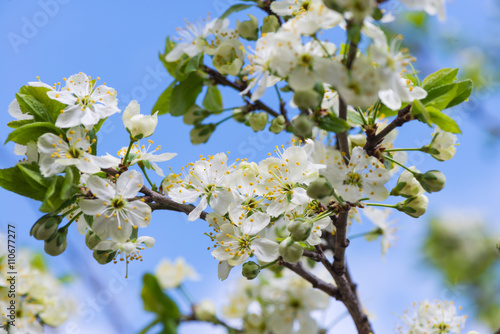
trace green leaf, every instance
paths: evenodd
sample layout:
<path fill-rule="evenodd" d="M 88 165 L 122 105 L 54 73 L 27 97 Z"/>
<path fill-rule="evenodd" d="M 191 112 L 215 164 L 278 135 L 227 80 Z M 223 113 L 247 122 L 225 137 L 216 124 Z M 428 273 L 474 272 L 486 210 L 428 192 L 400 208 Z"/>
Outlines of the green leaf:
<path fill-rule="evenodd" d="M 418 119 L 418 120 L 431 126 L 430 117 L 430 116 L 426 108 L 421 101 L 417 100 L 414 100 L 411 107 L 411 114 Z"/>
<path fill-rule="evenodd" d="M 340 133 L 345 131 L 349 129 L 350 127 L 348 123 L 344 120 L 330 113 L 329 114 L 328 116 L 319 118 L 317 121 L 319 127 L 330 132 Z"/>
<path fill-rule="evenodd" d="M 46 133 L 52 133 L 58 135 L 61 133 L 60 130 L 51 123 L 45 122 L 39 122 L 27 124 L 16 129 L 10 133 L 5 142 L 6 143 L 10 141 L 20 144 L 25 145 L 31 141 L 37 141 L 40 136 Z"/>
<path fill-rule="evenodd" d="M 200 66 L 202 58 L 203 58 L 203 54 L 199 54 L 191 58 L 187 58 L 183 61 L 181 63 L 178 67 L 177 71 L 182 74 L 184 75 L 188 75 L 192 72 L 194 72 L 198 70 Z"/>
<path fill-rule="evenodd" d="M 422 84 L 423 88 L 427 91 L 430 89 L 447 84 L 453 83 L 457 79 L 458 68 L 452 69 L 454 68 L 445 68 L 431 74 L 425 78 Z"/>
<path fill-rule="evenodd" d="M 11 128 L 16 129 L 23 126 L 27 124 L 30 124 L 35 122 L 34 119 L 31 119 L 27 120 L 18 120 L 12 121 L 6 124 Z"/>
<path fill-rule="evenodd" d="M 203 101 L 203 107 L 207 110 L 217 114 L 222 112 L 223 106 L 222 97 L 220 92 L 217 86 L 209 86 L 206 93 L 205 97 Z"/>
<path fill-rule="evenodd" d="M 104 119 L 100 119 L 98 123 L 95 125 L 94 125 L 93 129 L 94 133 L 97 133 L 101 128 L 104 123 L 107 119 L 108 118 L 102 118 Z"/>
<path fill-rule="evenodd" d="M 143 276 L 143 286 L 141 294 L 144 304 L 144 308 L 146 311 L 153 312 L 157 314 L 163 319 L 173 319 L 177 324 L 181 314 L 178 307 L 174 301 L 167 295 L 163 291 L 159 284 L 157 278 L 153 275 L 148 273 Z"/>
<path fill-rule="evenodd" d="M 63 200 L 69 199 L 71 197 L 78 191 L 78 184 L 80 176 L 80 174 L 76 168 L 74 167 L 67 167 L 65 170 L 66 173 L 64 179 L 60 195 Z"/>
<path fill-rule="evenodd" d="M 41 181 L 28 180 L 24 173 L 20 170 L 19 166 L 27 170 L 39 173 L 38 166 L 35 164 L 30 165 L 26 164 L 19 164 L 15 166 L 7 169 L 0 169 L 0 186 L 5 189 L 20 195 L 26 197 L 40 201 L 43 201 L 47 187 L 39 183 L 46 183 Z"/>
<path fill-rule="evenodd" d="M 347 113 L 347 119 L 351 122 L 355 124 L 362 125 L 364 125 L 364 123 L 363 119 L 359 113 L 351 110 L 348 110 Z"/>
<path fill-rule="evenodd" d="M 152 114 L 153 114 L 157 111 L 159 112 L 158 115 L 163 115 L 168 113 L 169 111 L 169 106 L 172 93 L 175 86 L 178 80 L 174 80 L 169 86 L 166 90 L 164 90 L 158 99 L 154 106 L 152 110 Z"/>
<path fill-rule="evenodd" d="M 40 211 L 45 212 L 52 212 L 58 209 L 64 201 L 61 197 L 61 190 L 63 186 L 64 181 L 64 177 L 58 175 L 58 176 L 54 177 L 50 185 L 47 190 L 41 208 L 40 206 Z"/>
<path fill-rule="evenodd" d="M 35 121 L 40 122 L 47 122 L 54 123 L 55 121 L 51 116 L 45 106 L 34 97 L 29 94 L 16 93 L 16 98 L 19 104 L 20 108 L 23 113 L 28 114 L 33 116 Z"/>
<path fill-rule="evenodd" d="M 472 92 L 473 85 L 473 81 L 469 79 L 465 80 L 454 83 L 458 85 L 458 87 L 454 98 L 447 106 L 447 108 L 450 108 L 459 104 L 467 100 L 470 96 Z"/>
<path fill-rule="evenodd" d="M 175 99 L 170 99 L 169 106 L 169 111 L 172 116 L 181 116 L 187 112 L 195 103 L 198 96 L 202 90 L 204 79 L 196 73 L 191 73 L 185 80 L 180 82 L 173 88 L 172 95 L 175 96 Z"/>
<path fill-rule="evenodd" d="M 433 88 L 428 90 L 428 94 L 426 98 L 421 101 L 425 106 L 431 105 L 435 107 L 440 110 L 443 110 L 452 107 L 461 103 L 467 99 L 470 95 L 472 91 L 473 84 L 471 80 L 463 80 Z"/>
<path fill-rule="evenodd" d="M 17 166 L 27 182 L 34 188 L 41 188 L 46 189 L 50 186 L 51 182 L 49 178 L 44 177 L 40 172 L 35 163 L 30 165 L 26 164 L 18 164 Z"/>
<path fill-rule="evenodd" d="M 51 89 L 44 87 L 36 87 L 27 85 L 20 88 L 20 93 L 27 94 L 31 95 L 38 101 L 43 104 L 47 112 L 50 117 L 47 121 L 56 120 L 60 114 L 60 111 L 65 109 L 66 105 L 56 100 L 50 98 L 47 93 Z"/>
<path fill-rule="evenodd" d="M 253 6 L 254 5 L 239 4 L 235 4 L 228 8 L 219 18 L 219 20 L 222 20 L 226 18 L 233 13 L 238 12 L 244 10 Z"/>
<path fill-rule="evenodd" d="M 431 121 L 442 129 L 442 130 L 453 133 L 462 133 L 459 127 L 455 121 L 451 118 L 437 109 L 433 107 L 428 107 L 427 109 L 430 116 Z"/>

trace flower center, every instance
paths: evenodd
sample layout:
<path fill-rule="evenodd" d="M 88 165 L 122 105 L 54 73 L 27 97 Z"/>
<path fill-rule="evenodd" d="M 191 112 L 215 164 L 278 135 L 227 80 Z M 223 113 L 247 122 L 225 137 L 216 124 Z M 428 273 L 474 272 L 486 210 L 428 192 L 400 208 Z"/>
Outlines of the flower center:
<path fill-rule="evenodd" d="M 79 149 L 75 147 L 71 147 L 69 151 L 67 152 L 72 156 L 70 157 L 75 158 L 77 159 L 82 155 L 82 151 Z"/>
<path fill-rule="evenodd" d="M 111 202 L 111 206 L 116 209 L 120 209 L 124 207 L 126 205 L 126 201 L 120 197 L 116 198 L 114 198 Z"/>
<path fill-rule="evenodd" d="M 349 172 L 347 175 L 347 179 L 345 180 L 345 184 L 350 185 L 354 185 L 360 188 L 362 188 L 362 176 L 359 174 L 355 172 Z"/>
<path fill-rule="evenodd" d="M 78 98 L 76 103 L 83 107 L 81 108 L 89 107 L 93 105 L 93 100 L 92 100 L 90 95 L 86 95 L 86 96 L 82 98 Z"/>

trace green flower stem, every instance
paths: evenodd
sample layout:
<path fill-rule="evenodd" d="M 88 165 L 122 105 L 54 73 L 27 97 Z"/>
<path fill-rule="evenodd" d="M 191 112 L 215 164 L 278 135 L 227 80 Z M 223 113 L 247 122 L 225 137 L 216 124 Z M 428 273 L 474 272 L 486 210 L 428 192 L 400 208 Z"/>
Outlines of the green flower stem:
<path fill-rule="evenodd" d="M 401 167 L 402 167 L 414 175 L 418 174 L 407 167 L 393 159 L 386 155 L 384 155 L 384 159 L 386 159 L 400 166 Z"/>
<path fill-rule="evenodd" d="M 241 112 L 237 112 L 239 113 L 235 113 L 223 119 L 215 124 L 217 126 L 226 121 L 233 118 L 236 115 L 241 114 Z"/>
<path fill-rule="evenodd" d="M 261 269 L 264 269 L 269 267 L 277 263 L 278 259 L 276 259 L 276 260 L 265 265 L 261 266 Z"/>
<path fill-rule="evenodd" d="M 143 164 L 139 164 L 139 166 L 141 169 L 146 179 L 150 185 L 153 191 L 157 191 L 157 187 L 156 186 L 149 178 L 146 171 L 145 166 L 144 168 Z"/>
<path fill-rule="evenodd" d="M 392 208 L 396 208 L 396 205 L 381 204 L 373 203 L 367 203 L 364 205 L 368 206 L 383 207 Z"/>
<path fill-rule="evenodd" d="M 75 220 L 83 214 L 83 212 L 81 212 L 79 213 L 72 218 L 66 225 L 61 228 L 62 229 L 68 228 Z"/>
<path fill-rule="evenodd" d="M 351 236 L 348 236 L 348 239 L 353 239 L 365 236 L 366 235 L 372 234 L 373 232 L 374 231 L 369 231 L 367 232 L 355 234 Z"/>
<path fill-rule="evenodd" d="M 390 152 L 407 151 L 422 151 L 422 148 L 398 148 L 396 149 L 386 149 L 385 152 Z"/>
<path fill-rule="evenodd" d="M 161 322 L 162 321 L 158 318 L 156 319 L 144 328 L 139 334 L 145 334 L 153 327 L 157 324 Z"/>
<path fill-rule="evenodd" d="M 129 154 L 133 144 L 135 143 L 135 140 L 131 139 L 125 156 L 123 160 L 123 165 L 126 165 Z"/>

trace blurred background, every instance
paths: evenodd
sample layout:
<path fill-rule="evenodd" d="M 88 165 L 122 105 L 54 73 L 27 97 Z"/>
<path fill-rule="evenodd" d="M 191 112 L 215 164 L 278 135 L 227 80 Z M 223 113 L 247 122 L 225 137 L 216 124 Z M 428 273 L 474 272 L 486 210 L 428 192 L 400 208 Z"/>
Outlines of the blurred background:
<path fill-rule="evenodd" d="M 476 87 L 468 103 L 453 108 L 450 114 L 463 130 L 455 159 L 441 163 L 424 154 L 409 152 L 409 164 L 425 170 L 440 169 L 448 177 L 445 191 L 430 195 L 428 213 L 418 220 L 396 212 L 399 239 L 382 260 L 379 242 L 368 243 L 362 238 L 353 240 L 348 250 L 349 263 L 363 302 L 378 333 L 393 333 L 399 315 L 414 302 L 430 299 L 454 300 L 468 316 L 467 329 L 487 334 L 500 327 L 499 260 L 494 247 L 500 233 L 498 213 L 500 181 L 500 162 L 499 69 L 497 61 L 500 50 L 500 0 L 458 1 L 447 4 L 447 19 L 444 23 L 420 13 L 407 13 L 399 2 L 390 0 L 384 6 L 398 18 L 389 28 L 405 35 L 404 43 L 418 59 L 415 67 L 421 71 L 421 78 L 443 67 L 459 67 L 461 77 L 472 78 Z M 0 4 L 0 106 L 0 141 L 8 136 L 10 116 L 6 110 L 20 87 L 39 76 L 42 81 L 51 84 L 80 71 L 102 80 L 118 91 L 119 107 L 123 110 L 132 99 L 139 100 L 144 113 L 149 112 L 159 96 L 172 80 L 157 57 L 163 50 L 166 37 L 175 35 L 175 28 L 185 24 L 185 20 L 202 20 L 208 16 L 215 17 L 237 1 L 223 0 L 147 1 L 78 1 L 64 0 L 12 1 L 2 0 Z M 212 243 L 204 234 L 207 225 L 202 221 L 188 222 L 184 215 L 171 212 L 155 212 L 152 223 L 142 234 L 156 237 L 155 247 L 142 253 L 145 261 L 131 263 L 127 280 L 123 263 L 101 266 L 95 262 L 76 229 L 70 230 L 67 252 L 56 258 L 48 259 L 49 265 L 60 276 L 70 274 L 74 277 L 70 292 L 75 298 L 75 314 L 54 333 L 137 333 L 155 318 L 143 310 L 140 294 L 143 273 L 154 271 L 161 258 L 183 257 L 202 275 L 202 282 L 187 282 L 187 288 L 196 301 L 209 297 L 220 307 L 226 302 L 224 297 L 240 274 L 236 269 L 224 283 L 217 280 L 217 262 L 206 249 Z M 171 166 L 174 171 L 203 155 L 229 150 L 233 159 L 243 157 L 256 161 L 263 160 L 275 145 L 286 144 L 290 138 L 287 134 L 275 135 L 267 131 L 255 133 L 248 127 L 232 122 L 223 123 L 206 144 L 194 146 L 190 143 L 189 128 L 181 119 L 167 115 L 160 117 L 158 129 L 152 138 L 166 152 L 177 152 L 178 156 L 161 167 Z M 0 189 L 0 230 L 5 233 L 8 224 L 16 225 L 18 247 L 24 246 L 43 252 L 43 243 L 29 237 L 30 226 L 41 216 L 38 203 Z M 128 136 L 119 115 L 113 115 L 99 132 L 100 154 L 115 153 L 128 143 Z M 398 147 L 418 147 L 430 142 L 431 130 L 421 123 L 413 122 L 404 126 L 396 142 Z M 19 157 L 13 154 L 13 143 L 0 147 L 0 169 L 15 165 Z M 209 325 L 185 324 L 180 329 L 180 333 L 225 333 L 222 329 Z M 340 303 L 333 302 L 327 313 L 322 315 L 324 326 L 345 310 Z M 350 318 L 344 318 L 328 333 L 355 333 Z M 225 108 L 238 101 L 235 93 L 222 90 Z M 372 227 L 366 222 L 353 228 L 352 233 L 366 232 Z M 263 99 L 276 106 L 276 99 L 268 93 Z M 244 19 L 245 13 L 230 17 L 233 24 L 236 18 Z"/>

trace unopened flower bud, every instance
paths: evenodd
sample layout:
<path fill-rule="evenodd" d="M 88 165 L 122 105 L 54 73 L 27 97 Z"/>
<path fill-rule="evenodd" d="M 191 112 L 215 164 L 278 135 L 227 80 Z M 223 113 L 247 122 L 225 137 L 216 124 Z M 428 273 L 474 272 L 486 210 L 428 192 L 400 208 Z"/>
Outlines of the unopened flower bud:
<path fill-rule="evenodd" d="M 45 241 L 44 249 L 46 253 L 52 256 L 57 256 L 63 253 L 65 250 L 67 246 L 67 237 L 68 229 L 66 228 L 61 228 L 51 238 Z"/>
<path fill-rule="evenodd" d="M 275 15 L 269 15 L 263 19 L 263 24 L 261 28 L 261 32 L 264 33 L 273 33 L 277 31 L 280 25 L 278 19 Z"/>
<path fill-rule="evenodd" d="M 242 43 L 236 40 L 230 40 L 222 43 L 217 49 L 213 57 L 213 64 L 216 69 L 223 75 L 231 75 L 235 76 L 238 75 L 244 63 L 244 47 Z"/>
<path fill-rule="evenodd" d="M 216 312 L 216 308 L 212 301 L 208 300 L 209 299 L 205 299 L 193 306 L 194 310 L 194 314 L 197 320 L 208 322 L 212 322 L 216 320 L 215 314 Z"/>
<path fill-rule="evenodd" d="M 208 124 L 200 124 L 196 125 L 191 131 L 190 134 L 190 139 L 193 144 L 196 145 L 207 142 L 211 135 L 215 130 L 216 129 L 216 125 L 212 123 Z"/>
<path fill-rule="evenodd" d="M 265 112 L 255 112 L 250 115 L 249 119 L 249 123 L 252 129 L 256 132 L 264 130 L 267 124 L 268 118 L 268 114 Z"/>
<path fill-rule="evenodd" d="M 55 216 L 52 214 L 47 214 L 42 217 L 35 223 L 31 229 L 30 233 L 35 239 L 40 240 L 46 240 L 50 238 L 55 234 L 57 230 L 59 225 L 63 219 L 63 216 Z"/>
<path fill-rule="evenodd" d="M 103 265 L 108 263 L 112 261 L 116 255 L 117 252 L 115 251 L 110 251 L 106 250 L 104 251 L 98 250 L 94 250 L 93 255 L 94 259 L 100 264 Z"/>
<path fill-rule="evenodd" d="M 247 115 L 242 108 L 234 108 L 232 114 L 234 120 L 240 123 L 245 123 L 247 120 Z"/>
<path fill-rule="evenodd" d="M 307 189 L 307 195 L 312 198 L 315 199 L 320 199 L 324 198 L 333 194 L 333 188 L 329 181 L 325 178 L 325 177 L 321 176 L 317 178 L 317 179 L 310 183 Z"/>
<path fill-rule="evenodd" d="M 428 198 L 424 195 L 420 195 L 415 197 L 406 199 L 405 201 L 401 202 L 396 205 L 396 209 L 407 214 L 412 217 L 417 218 L 421 216 L 426 212 L 428 204 Z"/>
<path fill-rule="evenodd" d="M 293 127 L 293 132 L 296 136 L 305 138 L 310 137 L 312 136 L 313 124 L 311 120 L 305 115 L 301 114 L 292 120 L 291 123 Z"/>
<path fill-rule="evenodd" d="M 312 229 L 312 225 L 311 222 L 299 220 L 300 219 L 296 219 L 290 223 L 287 228 L 290 233 L 292 240 L 297 241 L 304 241 L 308 238 L 310 234 Z"/>
<path fill-rule="evenodd" d="M 271 125 L 269 129 L 270 131 L 276 134 L 278 134 L 285 129 L 286 125 L 285 123 L 285 119 L 283 115 L 279 115 L 279 116 L 273 119 Z"/>
<path fill-rule="evenodd" d="M 91 250 L 95 249 L 94 248 L 101 240 L 97 234 L 90 230 L 87 231 L 85 238 L 85 243 L 87 247 Z"/>
<path fill-rule="evenodd" d="M 420 184 L 411 172 L 404 170 L 398 179 L 396 187 L 391 191 L 391 195 L 393 196 L 414 197 L 423 194 L 424 190 Z M 418 173 L 419 171 L 413 166 L 409 169 Z"/>
<path fill-rule="evenodd" d="M 320 105 L 322 101 L 322 97 L 317 91 L 313 90 L 307 90 L 305 91 L 296 91 L 293 98 L 293 102 L 297 105 L 298 108 L 302 110 L 315 109 Z"/>
<path fill-rule="evenodd" d="M 422 174 L 420 173 L 414 176 L 420 183 L 424 190 L 430 193 L 434 192 L 438 192 L 443 189 L 445 185 L 446 179 L 445 175 L 441 172 L 436 170 L 432 170 Z"/>
<path fill-rule="evenodd" d="M 455 156 L 456 150 L 455 144 L 456 146 L 457 137 L 451 133 L 443 131 L 437 130 L 434 135 L 432 140 L 430 144 L 426 145 L 421 148 L 423 152 L 432 154 L 430 155 L 440 161 L 444 161 L 449 160 Z"/>
<path fill-rule="evenodd" d="M 255 16 L 248 14 L 250 20 L 239 22 L 237 19 L 237 28 L 239 35 L 243 38 L 247 40 L 253 41 L 258 39 L 258 30 L 259 26 L 257 18 Z"/>
<path fill-rule="evenodd" d="M 294 241 L 289 237 L 281 242 L 278 249 L 279 253 L 283 258 L 284 262 L 294 263 L 298 262 L 302 256 L 303 252 L 303 248 L 302 247 L 299 243 Z"/>
<path fill-rule="evenodd" d="M 136 100 L 132 100 L 126 108 L 122 115 L 122 119 L 125 126 L 130 135 L 133 140 L 138 140 L 147 137 L 151 136 L 154 132 L 158 122 L 158 111 L 151 115 L 144 115 L 140 114 L 140 105 Z"/>
<path fill-rule="evenodd" d="M 251 261 L 244 263 L 242 267 L 242 275 L 248 279 L 248 280 L 252 280 L 256 278 L 260 272 L 261 268 L 260 265 L 252 261 Z"/>

